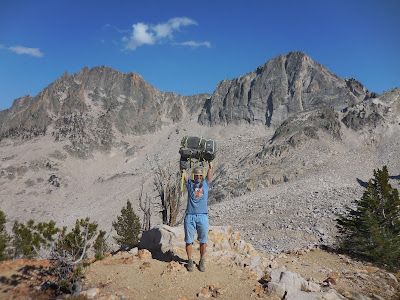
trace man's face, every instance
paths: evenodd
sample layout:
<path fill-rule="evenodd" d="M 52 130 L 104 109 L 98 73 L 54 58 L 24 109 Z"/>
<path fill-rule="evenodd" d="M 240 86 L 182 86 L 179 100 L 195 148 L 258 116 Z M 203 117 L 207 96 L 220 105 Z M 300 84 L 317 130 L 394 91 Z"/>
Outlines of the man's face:
<path fill-rule="evenodd" d="M 199 172 L 195 172 L 194 177 L 195 182 L 197 183 L 202 182 L 203 178 L 203 175 L 201 171 Z"/>

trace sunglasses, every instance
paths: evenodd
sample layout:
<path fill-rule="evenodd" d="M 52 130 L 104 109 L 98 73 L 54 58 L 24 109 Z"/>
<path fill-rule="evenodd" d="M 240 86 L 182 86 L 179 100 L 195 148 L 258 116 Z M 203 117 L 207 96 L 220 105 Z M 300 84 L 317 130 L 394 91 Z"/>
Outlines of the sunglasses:
<path fill-rule="evenodd" d="M 194 174 L 194 177 L 202 177 L 204 175 L 200 174 Z"/>

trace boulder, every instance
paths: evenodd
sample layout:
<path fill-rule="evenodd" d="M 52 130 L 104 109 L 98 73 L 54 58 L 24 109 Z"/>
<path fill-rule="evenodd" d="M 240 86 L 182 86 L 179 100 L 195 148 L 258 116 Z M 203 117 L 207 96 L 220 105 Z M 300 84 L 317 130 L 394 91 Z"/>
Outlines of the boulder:
<path fill-rule="evenodd" d="M 297 273 L 288 271 L 283 267 L 282 268 L 272 269 L 268 270 L 268 271 L 264 277 L 268 281 L 268 292 L 270 296 L 274 296 L 282 299 L 282 289 L 284 290 L 283 295 L 286 295 L 285 299 L 326 299 L 323 297 L 334 297 L 338 296 L 335 294 L 333 295 L 325 293 L 321 293 L 321 289 L 319 285 L 310 280 L 307 281 Z"/>
<path fill-rule="evenodd" d="M 174 250 L 179 247 L 181 248 L 185 248 L 184 235 L 184 230 L 183 226 L 175 227 L 171 227 L 167 225 L 157 225 L 157 226 L 148 231 L 143 232 L 139 245 L 139 249 L 146 249 L 153 253 L 157 254 L 174 253 Z"/>
<path fill-rule="evenodd" d="M 269 282 L 268 285 L 268 294 L 271 296 L 275 296 L 281 299 L 283 298 L 286 292 L 286 288 L 284 284 L 279 283 L 275 282 Z"/>

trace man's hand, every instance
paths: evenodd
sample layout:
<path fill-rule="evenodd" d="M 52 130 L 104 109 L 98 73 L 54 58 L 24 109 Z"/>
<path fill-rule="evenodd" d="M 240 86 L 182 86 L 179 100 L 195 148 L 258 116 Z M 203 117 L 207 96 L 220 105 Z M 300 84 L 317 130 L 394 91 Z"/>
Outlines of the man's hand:
<path fill-rule="evenodd" d="M 213 173 L 213 164 L 210 160 L 209 163 L 209 168 L 207 174 L 207 179 L 209 183 L 211 182 Z"/>

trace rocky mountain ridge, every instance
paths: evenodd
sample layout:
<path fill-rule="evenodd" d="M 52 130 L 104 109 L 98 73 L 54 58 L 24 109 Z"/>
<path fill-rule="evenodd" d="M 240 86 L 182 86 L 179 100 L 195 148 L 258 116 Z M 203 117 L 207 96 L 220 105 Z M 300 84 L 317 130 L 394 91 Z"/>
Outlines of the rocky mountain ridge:
<path fill-rule="evenodd" d="M 272 59 L 252 72 L 233 80 L 222 80 L 212 96 L 206 94 L 191 96 L 182 96 L 172 93 L 166 93 L 156 89 L 135 72 L 124 74 L 104 66 L 92 68 L 87 67 L 77 73 L 70 76 L 67 72 L 35 97 L 27 96 L 16 99 L 12 107 L 0 113 L 0 138 L 14 137 L 18 136 L 24 138 L 46 134 L 48 128 L 52 127 L 49 133 L 58 138 L 68 137 L 72 142 L 78 142 L 77 134 L 84 139 L 83 143 L 99 145 L 109 149 L 112 138 L 117 132 L 124 135 L 137 135 L 153 132 L 161 127 L 164 119 L 174 122 L 181 121 L 184 113 L 194 114 L 201 107 L 201 112 L 198 116 L 199 123 L 204 125 L 225 124 L 241 122 L 271 126 L 278 126 L 288 117 L 298 112 L 309 109 L 323 102 L 332 106 L 337 110 L 352 106 L 366 99 L 378 96 L 369 92 L 355 79 L 344 80 L 333 74 L 322 65 L 315 62 L 303 52 L 291 52 Z M 98 127 L 103 128 L 103 132 L 95 132 Z"/>
<path fill-rule="evenodd" d="M 332 73 L 322 65 L 315 62 L 303 52 L 291 52 L 272 59 L 255 70 L 235 79 L 221 81 L 212 95 L 202 94 L 191 96 L 184 96 L 158 90 L 143 80 L 141 76 L 134 72 L 125 74 L 104 66 L 92 68 L 86 67 L 78 73 L 70 75 L 66 72 L 59 78 L 34 97 L 28 95 L 15 100 L 11 108 L 0 112 L 0 139 L 9 138 L 29 139 L 47 134 L 53 136 L 55 141 L 66 140 L 70 142 L 63 147 L 71 154 L 81 158 L 89 158 L 95 150 L 108 151 L 124 142 L 122 136 L 141 135 L 157 131 L 165 124 L 181 122 L 186 114 L 198 119 L 198 124 L 213 126 L 245 123 L 255 125 L 262 125 L 276 129 L 289 117 L 303 111 L 309 111 L 322 104 L 327 104 L 337 111 L 349 111 L 342 121 L 346 126 L 356 130 L 360 129 L 356 120 L 362 118 L 363 125 L 380 118 L 384 111 L 374 112 L 366 118 L 356 114 L 352 108 L 356 105 L 379 96 L 366 90 L 362 84 L 354 79 L 342 79 Z"/>
<path fill-rule="evenodd" d="M 45 135 L 52 135 L 56 141 L 66 139 L 72 143 L 67 149 L 70 153 L 82 158 L 90 156 L 94 150 L 100 150 L 109 151 L 119 139 L 118 135 L 139 135 L 154 132 L 160 128 L 164 122 L 173 122 L 181 121 L 184 113 L 191 113 L 201 107 L 208 95 L 183 96 L 168 92 L 163 92 L 154 88 L 135 72 L 124 74 L 104 66 L 91 68 L 86 67 L 78 73 L 70 75 L 67 72 L 35 97 L 27 96 L 17 99 L 11 108 L 0 113 L 0 139 L 15 137 L 25 139 Z"/>

